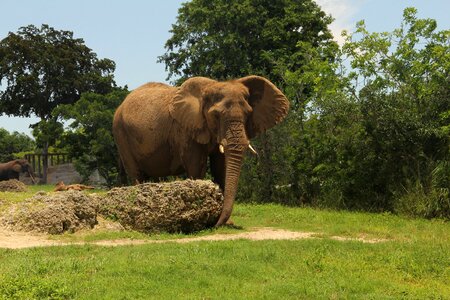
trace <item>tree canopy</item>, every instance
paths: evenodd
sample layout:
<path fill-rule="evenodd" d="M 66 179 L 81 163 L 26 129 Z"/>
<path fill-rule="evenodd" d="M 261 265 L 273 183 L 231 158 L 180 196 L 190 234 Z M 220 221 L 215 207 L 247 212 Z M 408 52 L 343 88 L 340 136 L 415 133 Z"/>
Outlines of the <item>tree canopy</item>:
<path fill-rule="evenodd" d="M 334 64 L 338 47 L 327 26 L 333 21 L 331 17 L 326 15 L 314 1 L 276 0 L 248 0 L 238 1 L 218 0 L 214 1 L 194 0 L 183 4 L 179 11 L 177 21 L 172 27 L 172 36 L 166 43 L 166 53 L 160 57 L 160 61 L 165 63 L 170 78 L 177 78 L 181 81 L 192 76 L 205 76 L 221 80 L 246 76 L 252 74 L 264 76 L 268 78 L 284 91 L 291 102 L 291 111 L 287 121 L 259 137 L 253 142 L 260 154 L 258 163 L 250 159 L 245 160 L 241 180 L 241 186 L 238 190 L 242 198 L 274 200 L 275 186 L 288 179 L 281 179 L 289 163 L 284 157 L 284 151 L 280 151 L 280 144 L 290 140 L 286 135 L 290 135 L 291 127 L 297 130 L 297 126 L 305 117 L 305 109 L 310 101 L 317 96 L 317 74 L 323 73 L 334 76 L 333 69 L 329 66 Z M 329 83 L 335 81 L 323 79 Z"/>
<path fill-rule="evenodd" d="M 194 0 L 183 4 L 166 45 L 166 53 L 159 58 L 169 72 L 169 78 L 181 81 L 192 76 L 206 76 L 218 79 L 228 79 L 253 74 L 266 76 L 280 86 L 291 102 L 291 110 L 286 120 L 253 141 L 260 154 L 259 159 L 248 157 L 244 163 L 237 196 L 239 201 L 278 202 L 294 205 L 303 205 L 376 211 L 393 211 L 428 217 L 450 217 L 450 154 L 449 150 L 450 114 L 450 30 L 438 31 L 436 21 L 429 19 L 418 19 L 414 8 L 405 9 L 401 26 L 391 32 L 369 33 L 362 20 L 353 34 L 345 34 L 347 39 L 342 48 L 338 47 L 327 28 L 332 19 L 324 14 L 313 1 L 218 0 L 214 1 Z"/>
<path fill-rule="evenodd" d="M 62 132 L 62 125 L 58 122 L 58 118 L 52 115 L 52 111 L 61 104 L 74 104 L 84 92 L 93 92 L 103 94 L 110 92 L 115 85 L 113 78 L 115 63 L 108 59 L 98 59 L 96 54 L 84 44 L 83 39 L 73 37 L 73 33 L 69 31 L 57 30 L 45 24 L 38 28 L 33 25 L 19 28 L 17 33 L 10 32 L 7 37 L 0 41 L 0 84 L 6 84 L 6 88 L 0 91 L 0 112 L 8 115 L 28 117 L 33 114 L 42 120 L 36 124 L 32 125 L 35 137 L 44 155 L 48 153 L 48 147 L 57 139 L 57 135 Z M 45 182 L 48 162 L 44 160 L 43 175 Z"/>
<path fill-rule="evenodd" d="M 68 123 L 68 127 L 61 136 L 59 146 L 64 148 L 71 157 L 75 159 L 75 166 L 86 181 L 95 169 L 105 180 L 107 185 L 110 186 L 117 182 L 118 171 L 118 154 L 112 134 L 112 122 L 115 110 L 128 94 L 127 88 L 115 88 L 113 91 L 105 95 L 93 93 L 84 93 L 78 102 L 70 105 L 62 105 L 55 109 L 54 114 L 60 116 Z"/>
<path fill-rule="evenodd" d="M 158 58 L 160 62 L 164 62 L 169 73 L 169 78 L 199 76 L 203 76 L 219 79 L 235 78 L 250 74 L 256 74 L 269 77 L 273 81 L 277 81 L 282 75 L 277 69 L 286 66 L 290 69 L 297 68 L 303 64 L 305 59 L 304 54 L 298 51 L 302 43 L 307 43 L 317 48 L 324 47 L 328 50 L 322 52 L 323 57 L 331 60 L 334 56 L 332 49 L 336 49 L 336 44 L 332 40 L 332 36 L 327 26 L 331 23 L 332 19 L 324 13 L 314 1 L 276 0 L 245 0 L 239 1 L 218 0 L 214 1 L 204 0 L 194 0 L 183 4 L 179 11 L 176 23 L 171 26 L 172 37 L 165 43 L 166 53 Z"/>
<path fill-rule="evenodd" d="M 98 59 L 96 54 L 91 49 L 87 47 L 82 39 L 73 37 L 73 33 L 69 31 L 57 30 L 47 25 L 43 25 L 39 28 L 31 25 L 19 28 L 17 33 L 10 32 L 7 37 L 0 41 L 0 83 L 6 85 L 5 89 L 0 92 L 0 112 L 10 115 L 28 117 L 33 114 L 43 120 L 50 118 L 52 110 L 60 104 L 68 104 L 76 102 L 83 92 L 92 92 L 105 93 L 109 92 L 114 84 L 113 73 L 115 66 L 114 62 L 108 59 Z"/>

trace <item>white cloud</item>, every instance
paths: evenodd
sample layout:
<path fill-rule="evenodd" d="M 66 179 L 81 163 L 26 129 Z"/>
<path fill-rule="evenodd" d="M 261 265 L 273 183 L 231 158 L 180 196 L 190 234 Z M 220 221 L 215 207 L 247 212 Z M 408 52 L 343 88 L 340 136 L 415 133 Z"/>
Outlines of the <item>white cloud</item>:
<path fill-rule="evenodd" d="M 334 19 L 333 23 L 329 26 L 334 36 L 334 39 L 341 45 L 343 44 L 344 40 L 340 33 L 344 30 L 350 31 L 350 29 L 354 27 L 353 20 L 353 16 L 358 12 L 359 8 L 363 3 L 365 1 L 341 0 L 314 0 L 322 9 L 326 13 L 332 16 Z"/>

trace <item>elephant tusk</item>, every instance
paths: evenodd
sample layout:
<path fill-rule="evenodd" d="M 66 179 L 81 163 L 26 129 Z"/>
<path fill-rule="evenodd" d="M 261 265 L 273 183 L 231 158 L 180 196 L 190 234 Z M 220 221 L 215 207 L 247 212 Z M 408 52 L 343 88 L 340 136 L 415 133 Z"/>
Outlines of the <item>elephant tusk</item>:
<path fill-rule="evenodd" d="M 221 143 L 219 146 L 219 149 L 220 153 L 224 154 L 224 147 Z"/>
<path fill-rule="evenodd" d="M 252 153 L 256 155 L 258 155 L 257 151 L 253 148 L 251 144 L 248 145 L 248 146 Z"/>

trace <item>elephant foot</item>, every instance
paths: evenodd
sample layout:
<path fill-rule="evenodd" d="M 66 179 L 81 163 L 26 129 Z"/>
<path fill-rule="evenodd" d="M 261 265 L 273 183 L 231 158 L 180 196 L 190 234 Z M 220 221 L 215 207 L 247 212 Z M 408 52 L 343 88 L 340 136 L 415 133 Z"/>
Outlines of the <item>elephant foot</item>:
<path fill-rule="evenodd" d="M 225 224 L 227 226 L 234 227 L 235 225 L 235 223 L 230 219 L 229 218 Z"/>

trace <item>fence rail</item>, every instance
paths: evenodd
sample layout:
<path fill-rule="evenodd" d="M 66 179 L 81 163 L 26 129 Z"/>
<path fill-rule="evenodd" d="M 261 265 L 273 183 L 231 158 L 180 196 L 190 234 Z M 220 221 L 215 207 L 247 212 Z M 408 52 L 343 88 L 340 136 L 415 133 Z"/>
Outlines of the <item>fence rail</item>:
<path fill-rule="evenodd" d="M 61 164 L 69 163 L 73 162 L 72 161 L 66 153 L 51 153 L 47 154 L 27 154 L 24 156 L 28 161 L 33 168 L 34 171 L 37 177 L 43 177 L 43 174 L 44 162 L 47 161 L 47 166 L 53 166 Z"/>

